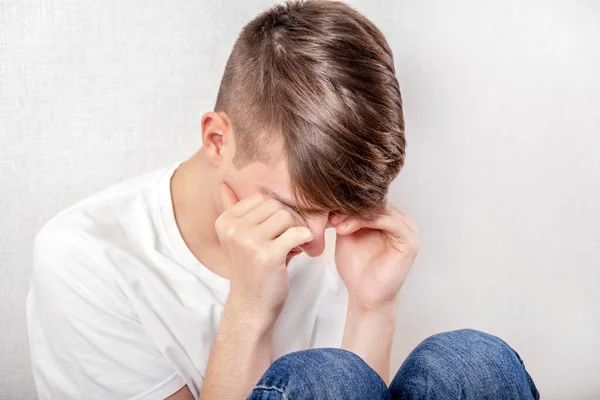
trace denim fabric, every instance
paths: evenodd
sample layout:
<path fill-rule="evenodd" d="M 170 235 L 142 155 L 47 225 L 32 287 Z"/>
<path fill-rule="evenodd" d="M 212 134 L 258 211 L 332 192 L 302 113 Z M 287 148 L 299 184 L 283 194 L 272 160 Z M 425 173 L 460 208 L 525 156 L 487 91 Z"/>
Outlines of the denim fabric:
<path fill-rule="evenodd" d="M 377 373 L 355 354 L 341 349 L 314 349 L 292 353 L 279 358 L 267 371 L 249 396 L 247 400 L 302 400 L 306 399 L 383 400 L 459 399 L 470 400 L 539 399 L 539 394 L 520 357 L 510 346 L 497 337 L 474 330 L 460 330 L 435 335 L 425 340 L 415 348 L 402 365 L 388 389 Z"/>
<path fill-rule="evenodd" d="M 473 330 L 459 330 L 432 336 L 419 344 L 407 358 L 399 370 L 390 386 L 390 390 L 393 399 L 404 400 L 443 399 L 487 400 L 522 399 L 539 399 L 539 394 L 519 355 L 505 341 L 489 334 Z"/>
<path fill-rule="evenodd" d="M 342 399 L 390 399 L 389 391 L 381 377 L 358 356 L 346 350 L 328 348 L 302 351 L 288 354 L 276 360 L 263 376 L 247 400 L 259 400 Z"/>

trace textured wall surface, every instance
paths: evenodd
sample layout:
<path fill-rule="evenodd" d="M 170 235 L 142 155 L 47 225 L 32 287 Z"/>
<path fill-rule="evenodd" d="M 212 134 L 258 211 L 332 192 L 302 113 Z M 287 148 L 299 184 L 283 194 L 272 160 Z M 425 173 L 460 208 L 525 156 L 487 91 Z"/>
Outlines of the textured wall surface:
<path fill-rule="evenodd" d="M 409 147 L 406 167 L 393 187 L 393 199 L 414 214 L 422 230 L 422 250 L 402 293 L 393 364 L 395 369 L 419 341 L 436 332 L 464 327 L 486 330 L 504 338 L 519 351 L 546 399 L 600 399 L 600 290 L 600 134 L 600 3 L 595 1 L 489 0 L 438 0 L 388 1 L 358 0 L 350 2 L 382 28 L 394 51 L 405 104 Z M 30 277 L 32 238 L 44 221 L 68 205 L 114 182 L 184 158 L 200 146 L 199 125 L 202 113 L 212 107 L 225 60 L 242 25 L 272 1 L 220 0 L 129 1 L 103 0 L 62 1 L 0 0 L 0 399 L 35 399 L 29 364 L 24 313 L 24 305 Z"/>

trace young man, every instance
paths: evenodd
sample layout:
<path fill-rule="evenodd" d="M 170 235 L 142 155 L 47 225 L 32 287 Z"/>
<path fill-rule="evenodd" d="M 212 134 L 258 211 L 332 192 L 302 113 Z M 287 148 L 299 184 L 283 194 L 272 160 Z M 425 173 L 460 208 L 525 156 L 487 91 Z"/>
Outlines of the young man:
<path fill-rule="evenodd" d="M 304 399 L 537 398 L 537 392 L 517 354 L 498 338 L 476 331 L 447 332 L 425 340 L 407 359 L 388 390 L 390 349 L 396 320 L 396 297 L 418 252 L 418 231 L 412 219 L 386 200 L 388 187 L 404 163 L 405 140 L 401 98 L 391 51 L 379 30 L 367 19 L 341 2 L 309 1 L 278 5 L 257 17 L 242 30 L 227 64 L 214 110 L 202 116 L 203 148 L 186 162 L 120 184 L 75 205 L 50 221 L 36 237 L 33 280 L 27 306 L 31 354 L 40 399 Z M 335 255 L 325 252 L 325 228 L 335 228 Z"/>

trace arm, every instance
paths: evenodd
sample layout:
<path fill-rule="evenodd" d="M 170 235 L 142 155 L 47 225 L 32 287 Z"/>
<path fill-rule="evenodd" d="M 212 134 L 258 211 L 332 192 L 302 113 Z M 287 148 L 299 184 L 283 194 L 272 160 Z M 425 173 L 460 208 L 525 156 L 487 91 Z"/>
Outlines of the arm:
<path fill-rule="evenodd" d="M 263 321 L 253 312 L 234 300 L 230 298 L 225 306 L 221 319 L 218 333 L 211 352 L 203 385 L 200 396 L 200 400 L 219 399 L 245 399 L 256 383 L 268 368 L 271 362 L 271 340 L 273 325 L 267 320 Z M 193 396 L 186 385 L 181 390 L 166 399 L 168 400 L 193 400 Z"/>
<path fill-rule="evenodd" d="M 229 186 L 223 182 L 221 186 L 222 201 L 226 210 L 217 220 L 215 226 L 219 240 L 230 261 L 231 290 L 221 318 L 218 332 L 209 359 L 205 378 L 200 396 L 200 400 L 230 400 L 245 399 L 271 364 L 271 351 L 273 326 L 283 307 L 289 291 L 289 281 L 286 268 L 286 259 L 292 249 L 312 239 L 312 233 L 302 222 L 301 218 L 294 214 L 281 203 L 260 192 L 239 201 Z"/>
<path fill-rule="evenodd" d="M 225 307 L 221 320 L 218 333 L 212 349 L 200 398 L 201 400 L 218 399 L 245 399 L 251 391 L 253 387 L 271 364 L 271 343 L 273 323 L 267 319 L 259 318 L 256 313 L 234 300 L 229 299 Z"/>
<path fill-rule="evenodd" d="M 336 262 L 337 268 L 348 289 L 348 309 L 342 347 L 357 354 L 382 377 L 385 382 L 389 383 L 389 372 L 390 354 L 396 319 L 396 297 L 403 283 L 417 254 L 419 245 L 418 230 L 412 219 L 393 205 L 389 204 L 382 210 L 368 219 L 339 216 L 332 218 L 332 223 L 336 228 L 337 235 L 336 248 Z"/>
<path fill-rule="evenodd" d="M 390 373 L 389 375 L 390 355 L 393 335 L 395 330 L 396 314 L 396 304 L 393 302 L 376 310 L 364 310 L 351 299 L 349 301 L 345 328 L 342 345 L 342 348 L 353 352 L 358 355 L 382 377 L 385 382 L 389 385 Z"/>

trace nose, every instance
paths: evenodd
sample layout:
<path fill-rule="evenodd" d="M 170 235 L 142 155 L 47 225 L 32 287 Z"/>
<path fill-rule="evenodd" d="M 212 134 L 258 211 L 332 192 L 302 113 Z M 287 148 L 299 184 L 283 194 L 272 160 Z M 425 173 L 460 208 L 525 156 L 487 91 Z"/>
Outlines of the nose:
<path fill-rule="evenodd" d="M 301 249 L 311 257 L 316 257 L 322 254 L 325 248 L 324 234 L 320 237 L 315 237 L 312 241 L 301 246 L 300 245 Z"/>
<path fill-rule="evenodd" d="M 313 235 L 313 240 L 301 246 L 302 250 L 307 253 L 311 257 L 316 257 L 322 254 L 325 248 L 325 229 L 330 226 L 328 213 L 323 215 L 313 216 L 306 218 L 307 224 Z"/>

